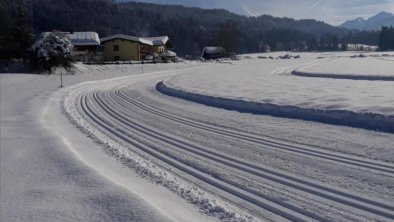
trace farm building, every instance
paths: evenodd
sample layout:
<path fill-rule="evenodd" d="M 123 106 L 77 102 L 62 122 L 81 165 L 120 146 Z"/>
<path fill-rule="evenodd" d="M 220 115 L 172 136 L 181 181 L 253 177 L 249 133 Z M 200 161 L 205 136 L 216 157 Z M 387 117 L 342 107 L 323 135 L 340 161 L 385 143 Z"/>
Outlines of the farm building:
<path fill-rule="evenodd" d="M 213 46 L 215 47 L 205 47 L 202 52 L 201 58 L 207 60 L 223 58 L 227 57 L 227 55 L 226 51 L 223 47 L 217 46 Z"/>
<path fill-rule="evenodd" d="M 89 51 L 96 51 L 100 45 L 100 41 L 99 36 L 96 32 L 59 32 L 67 36 L 70 40 L 72 45 L 73 45 L 74 51 L 80 52 Z M 45 36 L 50 34 L 52 32 L 45 32 L 41 34 L 41 35 Z"/>
<path fill-rule="evenodd" d="M 70 39 L 71 43 L 74 47 L 75 52 L 76 51 L 96 51 L 100 45 L 100 41 L 99 36 L 96 32 L 71 32 L 66 34 Z"/>
<path fill-rule="evenodd" d="M 155 37 L 137 37 L 118 34 L 112 36 L 106 37 L 101 39 L 101 43 L 104 47 L 104 60 L 107 61 L 140 61 L 158 57 L 161 55 L 165 55 L 176 56 L 176 54 L 172 52 L 167 50 L 167 49 L 172 47 L 170 40 L 167 36 Z"/>
<path fill-rule="evenodd" d="M 76 61 L 86 61 L 90 59 L 96 55 L 99 50 L 100 45 L 100 41 L 99 36 L 96 32 L 59 32 L 69 38 L 70 41 L 73 46 L 73 59 Z M 44 37 L 48 35 L 53 32 L 45 32 L 41 34 L 41 37 Z"/>

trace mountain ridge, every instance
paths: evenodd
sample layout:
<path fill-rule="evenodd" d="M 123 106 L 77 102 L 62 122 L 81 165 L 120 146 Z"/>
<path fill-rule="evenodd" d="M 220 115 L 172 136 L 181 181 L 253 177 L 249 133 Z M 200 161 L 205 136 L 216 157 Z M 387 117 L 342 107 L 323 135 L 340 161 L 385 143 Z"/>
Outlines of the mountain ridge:
<path fill-rule="evenodd" d="M 360 17 L 353 20 L 350 20 L 345 22 L 339 26 L 339 27 L 351 29 L 364 30 L 380 30 L 382 26 L 394 26 L 394 14 L 387 12 L 383 11 L 367 19 L 362 18 Z"/>

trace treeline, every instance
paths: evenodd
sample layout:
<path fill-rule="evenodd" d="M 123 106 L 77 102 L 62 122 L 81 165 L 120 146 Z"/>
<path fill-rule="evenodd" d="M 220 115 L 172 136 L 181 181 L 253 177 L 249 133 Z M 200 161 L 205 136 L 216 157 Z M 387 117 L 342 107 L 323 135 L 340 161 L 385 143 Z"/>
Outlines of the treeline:
<path fill-rule="evenodd" d="M 34 29 L 31 26 L 30 17 L 26 9 L 22 7 L 18 8 L 15 13 L 15 17 L 11 17 L 7 7 L 6 9 L 5 4 L 0 4 L 0 59 L 4 59 L 7 60 L 13 58 L 20 58 L 25 59 L 29 57 L 30 49 L 35 39 Z"/>
<path fill-rule="evenodd" d="M 358 44 L 377 45 L 379 40 L 379 32 L 363 32 L 336 27 L 314 20 L 296 20 L 288 18 L 278 18 L 266 15 L 258 17 L 246 17 L 231 13 L 225 10 L 210 10 L 195 8 L 188 8 L 181 6 L 167 6 L 143 3 L 114 3 L 110 0 L 36 0 L 32 1 L 18 0 L 1 0 L 0 12 L 2 27 L 10 27 L 1 30 L 0 36 L 12 35 L 12 27 L 16 27 L 16 19 L 18 15 L 18 8 L 24 7 L 28 13 L 28 18 L 36 36 L 43 31 L 61 30 L 66 31 L 96 31 L 102 37 L 119 33 L 128 35 L 143 36 L 149 36 L 168 35 L 172 40 L 176 52 L 180 55 L 199 55 L 203 47 L 211 45 L 222 45 L 229 51 L 241 53 L 250 53 L 268 50 L 294 50 L 298 51 L 333 50 L 340 50 L 339 44 L 351 43 Z"/>
<path fill-rule="evenodd" d="M 380 50 L 385 51 L 390 50 L 394 50 L 394 28 L 392 27 L 382 27 L 382 29 L 379 40 L 379 46 Z"/>

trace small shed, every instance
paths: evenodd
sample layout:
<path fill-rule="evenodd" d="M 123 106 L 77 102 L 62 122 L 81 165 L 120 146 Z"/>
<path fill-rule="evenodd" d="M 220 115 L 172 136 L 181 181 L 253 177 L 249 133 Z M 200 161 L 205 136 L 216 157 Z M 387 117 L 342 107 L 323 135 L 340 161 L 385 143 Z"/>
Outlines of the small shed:
<path fill-rule="evenodd" d="M 224 58 L 228 57 L 227 54 L 226 50 L 223 47 L 219 46 L 212 46 L 210 47 L 205 47 L 202 52 L 201 58 L 206 60 L 210 60 L 215 59 Z"/>
<path fill-rule="evenodd" d="M 175 61 L 177 56 L 178 55 L 174 52 L 169 50 L 167 50 L 164 52 L 159 54 L 159 57 L 163 58 L 162 59 L 162 60 L 167 61 Z"/>

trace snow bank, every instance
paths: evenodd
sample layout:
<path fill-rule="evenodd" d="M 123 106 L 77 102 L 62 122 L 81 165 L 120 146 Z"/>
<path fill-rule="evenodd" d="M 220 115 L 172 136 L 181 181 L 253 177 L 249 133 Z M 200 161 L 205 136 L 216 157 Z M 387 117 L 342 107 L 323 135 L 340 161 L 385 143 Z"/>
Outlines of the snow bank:
<path fill-rule="evenodd" d="M 343 79 L 358 80 L 381 81 L 394 81 L 394 64 L 390 61 L 377 58 L 341 58 L 329 60 L 324 63 L 313 66 L 304 67 L 293 71 L 292 74 L 298 76 L 308 77 L 325 78 Z"/>
<path fill-rule="evenodd" d="M 251 58 L 233 62 L 232 65 L 214 67 L 200 72 L 176 76 L 164 82 L 166 87 L 159 85 L 158 89 L 168 94 L 170 90 L 164 90 L 171 87 L 171 93 L 202 103 L 245 112 L 264 114 L 283 117 L 314 121 L 338 125 L 342 125 L 374 130 L 379 130 L 387 132 L 393 132 L 392 123 L 394 116 L 394 89 L 392 81 L 360 81 L 325 78 L 303 78 L 291 74 L 292 71 L 317 70 L 324 72 L 329 69 L 341 74 L 356 73 L 372 74 L 377 73 L 392 78 L 390 74 L 394 64 L 390 61 L 384 61 L 380 55 L 369 54 L 364 58 L 349 58 L 350 52 L 344 53 L 329 53 L 323 54 L 303 53 L 300 59 L 283 60 L 271 59 L 259 59 L 252 55 L 247 55 Z"/>
<path fill-rule="evenodd" d="M 348 126 L 394 133 L 394 116 L 388 116 L 372 113 L 358 113 L 350 111 L 340 110 L 326 110 L 310 109 L 294 106 L 283 106 L 275 104 L 256 102 L 210 96 L 184 91 L 167 86 L 164 82 L 160 82 L 156 85 L 156 89 L 160 92 L 167 95 L 176 97 L 211 106 L 221 108 L 243 112 L 267 115 L 278 117 L 292 118 L 331 124 Z"/>
<path fill-rule="evenodd" d="M 294 75 L 304 77 L 324 78 L 342 79 L 359 80 L 378 81 L 394 81 L 394 73 L 393 76 L 376 75 L 364 74 L 344 74 L 324 73 L 316 73 L 301 71 L 296 70 L 291 73 Z"/>

